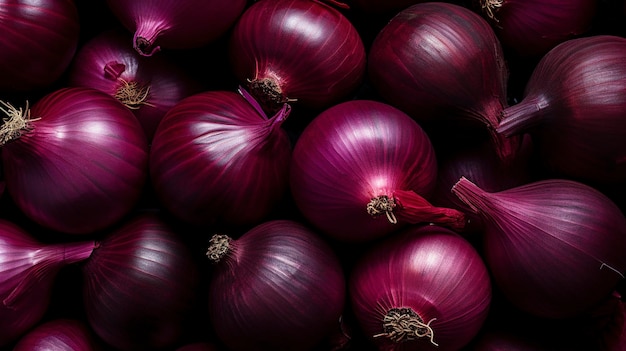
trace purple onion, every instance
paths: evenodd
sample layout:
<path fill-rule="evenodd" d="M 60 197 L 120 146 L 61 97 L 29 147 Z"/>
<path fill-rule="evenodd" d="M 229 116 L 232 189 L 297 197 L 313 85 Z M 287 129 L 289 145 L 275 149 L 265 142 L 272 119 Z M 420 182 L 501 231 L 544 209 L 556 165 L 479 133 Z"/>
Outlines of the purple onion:
<path fill-rule="evenodd" d="M 21 337 L 12 350 L 14 351 L 94 351 L 98 349 L 92 332 L 85 323 L 76 319 L 61 318 L 48 321 L 37 326 Z"/>

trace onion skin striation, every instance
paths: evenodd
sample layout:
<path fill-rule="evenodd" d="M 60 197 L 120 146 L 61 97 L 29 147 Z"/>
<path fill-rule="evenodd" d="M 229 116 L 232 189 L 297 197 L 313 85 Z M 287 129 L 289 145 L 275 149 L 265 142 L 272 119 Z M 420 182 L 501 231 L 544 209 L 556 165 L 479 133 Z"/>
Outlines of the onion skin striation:
<path fill-rule="evenodd" d="M 626 218 L 618 206 L 598 190 L 582 183 L 563 179 L 545 179 L 497 192 L 486 192 L 466 178 L 462 177 L 451 190 L 476 213 L 482 217 L 485 228 L 483 235 L 483 254 L 496 284 L 511 303 L 529 314 L 544 318 L 561 319 L 574 317 L 588 310 L 610 295 L 624 277 L 626 270 Z"/>
<path fill-rule="evenodd" d="M 92 332 L 87 325 L 77 319 L 60 318 L 50 320 L 33 328 L 18 341 L 12 351 L 93 351 L 98 350 Z"/>
<path fill-rule="evenodd" d="M 207 255 L 214 263 L 209 284 L 209 316 L 217 336 L 232 351 L 290 350 L 299 351 L 311 350 L 335 329 L 343 311 L 346 296 L 344 272 L 339 260 L 332 248 L 314 231 L 302 223 L 291 220 L 270 220 L 254 227 L 236 239 L 222 234 L 216 234 L 211 239 Z"/>
<path fill-rule="evenodd" d="M 478 333 L 487 317 L 491 303 L 492 288 L 488 271 L 480 255 L 472 245 L 459 235 L 446 228 L 429 225 L 409 227 L 393 236 L 382 239 L 361 257 L 349 273 L 349 298 L 357 320 L 369 340 L 381 350 L 389 351 L 436 350 L 459 350 L 470 342 Z"/>
<path fill-rule="evenodd" d="M 49 93 L 34 104 L 32 108 L 18 109 L 8 105 L 3 106 L 3 112 L 11 119 L 0 132 L 2 143 L 2 162 L 7 191 L 23 213 L 41 226 L 60 232 L 74 234 L 88 234 L 103 230 L 112 225 L 130 212 L 138 202 L 148 173 L 148 144 L 140 124 L 131 112 L 111 96 L 91 88 L 77 87 L 64 87 Z"/>

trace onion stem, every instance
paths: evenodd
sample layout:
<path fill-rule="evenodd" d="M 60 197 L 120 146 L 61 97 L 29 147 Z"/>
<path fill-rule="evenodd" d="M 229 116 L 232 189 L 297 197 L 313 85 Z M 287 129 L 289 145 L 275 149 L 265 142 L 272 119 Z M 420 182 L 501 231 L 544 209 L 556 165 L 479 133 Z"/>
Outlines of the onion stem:
<path fill-rule="evenodd" d="M 413 310 L 410 308 L 391 308 L 383 318 L 383 328 L 385 332 L 373 336 L 374 338 L 385 337 L 396 343 L 428 337 L 433 345 L 438 346 L 438 344 L 434 342 L 434 332 L 430 324 L 437 318 L 432 318 L 428 323 L 424 323 L 423 319 Z"/>
<path fill-rule="evenodd" d="M 139 109 L 142 105 L 155 106 L 147 102 L 150 90 L 150 86 L 142 86 L 135 81 L 131 81 L 129 82 L 125 80 L 120 78 L 119 80 L 123 83 L 121 85 L 114 95 L 114 97 L 127 107 L 133 110 Z"/>
<path fill-rule="evenodd" d="M 499 22 L 500 21 L 496 18 L 495 14 L 498 10 L 498 9 L 502 7 L 504 0 L 481 0 L 480 2 L 482 11 L 491 19 L 497 22 Z"/>
<path fill-rule="evenodd" d="M 393 211 L 396 205 L 394 199 L 385 195 L 382 195 L 371 199 L 366 208 L 368 213 L 369 214 L 374 217 L 378 216 L 384 213 L 391 224 L 397 224 L 397 219 Z"/>
<path fill-rule="evenodd" d="M 230 245 L 231 238 L 229 236 L 221 234 L 214 234 L 209 241 L 209 245 L 206 254 L 210 261 L 214 263 L 217 263 L 228 253 Z"/>
<path fill-rule="evenodd" d="M 0 111 L 6 115 L 2 120 L 2 125 L 0 128 L 0 145 L 4 145 L 11 141 L 18 139 L 25 132 L 30 132 L 34 127 L 31 122 L 41 119 L 39 118 L 31 118 L 28 100 L 24 109 L 17 109 L 8 102 L 0 101 L 1 106 Z"/>

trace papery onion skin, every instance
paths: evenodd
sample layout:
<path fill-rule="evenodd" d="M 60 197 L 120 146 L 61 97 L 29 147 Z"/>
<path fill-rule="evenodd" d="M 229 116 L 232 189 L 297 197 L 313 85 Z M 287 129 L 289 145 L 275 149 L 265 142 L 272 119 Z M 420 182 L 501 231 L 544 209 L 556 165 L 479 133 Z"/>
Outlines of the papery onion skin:
<path fill-rule="evenodd" d="M 30 110 L 30 123 L 20 136 L 2 145 L 2 159 L 7 190 L 20 210 L 39 225 L 60 232 L 72 234 L 87 234 L 102 230 L 112 225 L 130 212 L 139 200 L 148 172 L 148 147 L 146 138 L 139 123 L 132 113 L 111 96 L 95 89 L 80 87 L 65 87 L 52 91 L 35 103 Z"/>
<path fill-rule="evenodd" d="M 292 196 L 299 210 L 307 219 L 331 238 L 343 241 L 367 241 L 387 235 L 407 224 L 400 220 L 393 225 L 384 215 L 373 217 L 367 212 L 367 205 L 372 199 L 382 195 L 392 198 L 395 190 L 411 190 L 427 199 L 435 188 L 437 174 L 436 155 L 427 134 L 413 119 L 393 106 L 373 100 L 351 100 L 334 106 L 322 112 L 307 125 L 295 144 L 290 173 L 290 187 Z"/>
<path fill-rule="evenodd" d="M 287 109 L 270 118 L 261 113 L 242 95 L 233 91 L 206 91 L 186 98 L 168 112 L 157 129 L 150 152 L 150 172 L 153 187 L 163 207 L 179 219 L 187 223 L 203 226 L 214 224 L 224 224 L 242 226 L 256 224 L 271 212 L 287 191 L 289 166 L 293 147 L 286 131 L 280 127 L 289 113 Z"/>
<path fill-rule="evenodd" d="M 97 350 L 96 343 L 91 331 L 86 324 L 77 319 L 60 318 L 51 320 L 37 326 L 21 337 L 14 347 L 12 351 L 74 351 L 78 350 L 85 351 Z"/>
<path fill-rule="evenodd" d="M 472 245 L 459 235 L 445 228 L 430 225 L 408 227 L 401 232 L 376 243 L 357 262 L 349 274 L 349 299 L 358 322 L 370 341 L 378 346 L 378 350 L 404 350 L 459 350 L 470 342 L 478 333 L 487 317 L 491 303 L 492 289 L 488 271 L 480 255 Z M 427 335 L 409 340 L 397 342 L 387 335 L 380 335 L 390 332 L 383 327 L 383 318 L 394 308 L 411 308 L 431 329 Z"/>
<path fill-rule="evenodd" d="M 131 39 L 129 34 L 120 29 L 116 29 L 104 31 L 92 37 L 79 48 L 68 73 L 68 85 L 94 88 L 115 97 L 132 111 L 140 122 L 149 141 L 151 141 L 158 124 L 167 111 L 182 99 L 200 91 L 201 84 L 193 79 L 171 59 L 164 54 L 154 57 L 143 57 L 127 44 Z"/>
<path fill-rule="evenodd" d="M 492 193 L 482 190 L 463 176 L 451 190 L 475 212 L 482 217 L 485 229 L 483 235 L 484 256 L 495 283 L 511 303 L 529 314 L 544 318 L 562 319 L 576 316 L 588 310 L 610 295 L 621 280 L 626 269 L 626 218 L 618 206 L 605 195 L 586 184 L 564 179 L 547 179 Z"/>
<path fill-rule="evenodd" d="M 242 15 L 234 27 L 229 41 L 229 54 L 232 72 L 260 103 L 268 113 L 272 113 L 286 102 L 315 109 L 324 109 L 349 97 L 364 80 L 366 64 L 366 54 L 364 45 L 358 32 L 351 22 L 339 11 L 331 6 L 320 1 L 302 0 L 273 0 L 255 2 Z M 270 94 L 258 85 L 265 79 L 269 79 L 279 87 Z"/>
<path fill-rule="evenodd" d="M 133 32 L 133 41 L 128 43 L 140 54 L 144 56 L 152 56 L 163 48 L 172 49 L 186 49 L 199 48 L 216 40 L 227 32 L 244 10 L 246 6 L 246 0 L 223 1 L 219 0 L 194 0 L 182 2 L 174 0 L 106 0 L 107 4 L 113 14 L 127 30 Z"/>
<path fill-rule="evenodd" d="M 302 223 L 291 220 L 270 220 L 254 227 L 235 240 L 230 238 L 227 250 L 214 264 L 209 283 L 209 315 L 216 334 L 230 350 L 268 350 L 299 351 L 312 350 L 314 346 L 333 331 L 343 311 L 345 300 L 345 279 L 342 266 L 331 246 L 314 231 Z"/>
<path fill-rule="evenodd" d="M 23 334 L 36 325 L 44 316 L 49 307 L 52 287 L 60 269 L 71 264 L 85 261 L 91 254 L 96 245 L 94 241 L 79 241 L 71 243 L 64 243 L 46 244 L 39 242 L 28 232 L 24 228 L 13 222 L 6 219 L 0 219 L 0 347 L 5 346 L 15 341 Z"/>
<path fill-rule="evenodd" d="M 199 279 L 198 264 L 180 232 L 156 213 L 147 212 L 136 214 L 100 240 L 99 246 L 83 266 L 83 303 L 89 325 L 102 340 L 116 349 L 133 351 L 140 350 L 153 350 L 171 348 L 179 341 L 184 332 L 197 299 Z"/>
<path fill-rule="evenodd" d="M 45 88 L 58 81 L 69 65 L 78 47 L 80 27 L 78 10 L 73 0 L 47 0 L 43 1 L 1 1 L 0 6 L 0 31 L 2 35 L 0 39 L 0 91 L 7 92 L 26 92 Z"/>
<path fill-rule="evenodd" d="M 508 136 L 530 133 L 545 167 L 558 177 L 565 177 L 591 184 L 611 187 L 622 186 L 626 180 L 626 79 L 626 38 L 608 35 L 598 35 L 582 38 L 572 39 L 558 45 L 544 56 L 535 68 L 526 86 L 523 100 L 503 110 L 503 117 L 497 129 L 498 133 Z"/>
<path fill-rule="evenodd" d="M 576 38 L 588 33 L 592 30 L 599 3 L 597 0 L 481 0 L 475 0 L 474 6 L 479 11 L 489 20 L 497 36 L 505 48 L 526 59 L 539 58 L 557 45 L 567 40 Z"/>
<path fill-rule="evenodd" d="M 486 131 L 492 137 L 495 149 L 503 160 L 514 159 L 520 142 L 516 139 L 506 139 L 494 132 L 501 117 L 500 113 L 507 104 L 507 89 L 508 71 L 501 46 L 490 25 L 476 13 L 463 6 L 442 2 L 427 2 L 413 5 L 400 11 L 383 27 L 374 40 L 368 53 L 368 74 L 371 84 L 384 100 L 410 115 L 426 128 L 434 130 L 459 128 L 467 125 L 468 129 Z M 445 139 L 449 144 L 455 140 Z"/>

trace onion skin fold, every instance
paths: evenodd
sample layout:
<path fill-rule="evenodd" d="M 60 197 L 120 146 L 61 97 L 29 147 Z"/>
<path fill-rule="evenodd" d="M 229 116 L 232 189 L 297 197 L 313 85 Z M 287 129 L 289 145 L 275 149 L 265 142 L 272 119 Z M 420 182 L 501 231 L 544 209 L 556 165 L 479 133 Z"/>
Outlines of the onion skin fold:
<path fill-rule="evenodd" d="M 130 212 L 139 200 L 148 172 L 148 144 L 140 124 L 131 112 L 111 96 L 95 89 L 80 87 L 65 87 L 52 91 L 40 99 L 29 109 L 13 109 L 13 113 L 21 112 L 24 127 L 13 133 L 3 129 L 2 161 L 7 191 L 24 214 L 43 227 L 64 233 L 82 235 L 94 233 L 112 225 Z"/>
<path fill-rule="evenodd" d="M 371 247 L 357 262 L 349 274 L 349 300 L 359 324 L 369 340 L 381 350 L 391 351 L 434 350 L 459 350 L 470 342 L 478 333 L 487 317 L 491 303 L 492 288 L 488 271 L 480 255 L 472 245 L 459 235 L 446 228 L 430 225 L 413 225 L 392 236 L 384 238 Z M 409 309 L 419 316 L 422 325 L 420 335 L 407 335 L 394 334 L 385 326 L 384 319 L 391 311 Z"/>
<path fill-rule="evenodd" d="M 196 307 L 199 285 L 199 270 L 198 263 L 177 228 L 165 221 L 158 213 L 142 212 L 132 216 L 109 233 L 99 241 L 99 246 L 82 266 L 83 280 L 83 302 L 87 320 L 89 325 L 100 339 L 116 349 L 132 351 L 169 349 L 176 345 L 189 325 L 192 309 Z"/>
<path fill-rule="evenodd" d="M 2 1 L 0 15 L 0 53 L 0 92 L 31 92 L 37 90 L 44 90 L 61 79 L 64 72 L 70 64 L 79 44 L 80 23 L 78 10 L 73 0 L 45 0 L 41 1 Z"/>
<path fill-rule="evenodd" d="M 233 28 L 229 44 L 229 54 L 232 72 L 260 103 L 268 114 L 273 114 L 287 102 L 318 110 L 326 108 L 347 98 L 355 91 L 364 80 L 366 64 L 366 52 L 359 33 L 349 20 L 337 9 L 320 1 L 302 0 L 255 1 L 242 15 Z"/>
<path fill-rule="evenodd" d="M 213 235 L 207 254 L 214 263 L 209 284 L 209 313 L 211 322 L 219 339 L 232 351 L 280 350 L 287 351 L 302 351 L 311 350 L 334 331 L 344 308 L 346 293 L 344 272 L 339 260 L 332 248 L 314 231 L 302 223 L 292 220 L 270 220 L 254 227 L 236 239 L 223 235 Z"/>
<path fill-rule="evenodd" d="M 113 14 L 126 29 L 133 33 L 132 47 L 142 56 L 152 56 L 163 48 L 170 49 L 189 49 L 202 47 L 216 40 L 227 32 L 246 7 L 246 0 L 223 1 L 219 0 L 197 0 L 181 2 L 174 0 L 106 0 L 107 5 Z"/>
<path fill-rule="evenodd" d="M 623 188 L 626 181 L 626 89 L 626 38 L 608 35 L 599 35 L 569 40 L 557 46 L 545 55 L 535 68 L 526 86 L 523 100 L 503 110 L 503 117 L 496 131 L 504 136 L 510 136 L 531 133 L 544 167 L 555 176 L 569 178 L 610 189 Z"/>
<path fill-rule="evenodd" d="M 453 193 L 482 218 L 485 228 L 483 235 L 483 254 L 496 284 L 511 303 L 529 314 L 543 318 L 562 319 L 580 315 L 611 295 L 619 282 L 623 280 L 626 267 L 626 218 L 618 206 L 601 192 L 585 184 L 565 179 L 545 179 L 497 192 L 486 192 L 462 176 L 452 189 Z"/>
<path fill-rule="evenodd" d="M 260 107 L 244 89 L 238 93 L 229 91 L 208 91 L 196 94 L 183 100 L 168 112 L 157 129 L 150 152 L 150 174 L 153 187 L 164 208 L 182 221 L 198 226 L 225 225 L 245 226 L 257 224 L 271 212 L 287 191 L 289 166 L 292 152 L 291 142 L 282 125 L 291 111 L 289 105 L 284 105 L 283 109 L 270 118 L 264 114 Z"/>
<path fill-rule="evenodd" d="M 507 106 L 507 88 L 508 72 L 502 48 L 490 25 L 478 14 L 463 6 L 442 2 L 427 2 L 413 5 L 397 13 L 382 29 L 375 38 L 368 53 L 368 72 L 372 85 L 384 100 L 413 117 L 432 135 L 443 135 L 438 143 L 455 143 L 451 132 L 459 130 L 485 132 L 492 140 L 494 149 L 502 160 L 515 160 L 521 142 L 520 138 L 507 139 L 494 131 L 501 118 L 501 110 Z"/>
<path fill-rule="evenodd" d="M 85 351 L 92 351 L 98 350 L 92 332 L 86 324 L 82 321 L 77 319 L 61 318 L 57 318 L 45 322 L 33 328 L 18 341 L 12 351 L 74 351 L 78 350 Z"/>
<path fill-rule="evenodd" d="M 38 241 L 22 227 L 15 223 L 5 219 L 0 219 L 0 347 L 6 346 L 17 339 L 40 322 L 48 309 L 51 298 L 51 291 L 59 270 L 66 266 L 83 262 L 88 259 L 97 245 L 93 240 L 89 240 L 63 243 L 43 243 Z"/>

